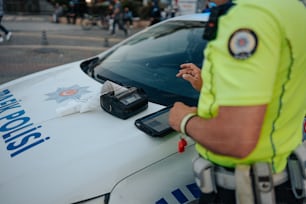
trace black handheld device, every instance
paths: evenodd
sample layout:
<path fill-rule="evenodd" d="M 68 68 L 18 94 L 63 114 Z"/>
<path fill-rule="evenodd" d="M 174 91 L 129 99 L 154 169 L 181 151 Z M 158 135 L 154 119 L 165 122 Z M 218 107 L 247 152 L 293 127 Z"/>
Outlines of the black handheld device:
<path fill-rule="evenodd" d="M 170 126 L 168 122 L 169 111 L 171 107 L 167 107 L 158 111 L 145 116 L 136 120 L 135 122 L 135 126 L 142 131 L 151 136 L 156 137 L 161 137 L 166 135 L 174 131 Z"/>
<path fill-rule="evenodd" d="M 100 104 L 103 109 L 104 110 L 109 113 L 113 115 L 122 119 L 126 119 L 144 110 L 148 107 L 148 100 L 147 96 L 144 91 L 144 90 L 137 88 L 133 87 L 119 94 L 115 95 L 114 92 L 115 91 L 109 92 L 100 96 Z"/>

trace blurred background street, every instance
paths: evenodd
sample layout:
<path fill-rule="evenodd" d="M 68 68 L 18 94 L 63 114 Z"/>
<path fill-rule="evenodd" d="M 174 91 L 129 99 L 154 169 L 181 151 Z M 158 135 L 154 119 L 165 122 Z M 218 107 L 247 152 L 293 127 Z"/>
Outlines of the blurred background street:
<path fill-rule="evenodd" d="M 0 43 L 0 85 L 6 82 L 25 75 L 45 69 L 82 59 L 88 58 L 100 53 L 115 44 L 126 38 L 123 31 L 117 30 L 115 35 L 110 35 L 108 30 L 102 29 L 95 26 L 90 30 L 83 30 L 79 24 L 75 25 L 63 23 L 58 24 L 51 22 L 51 16 L 45 15 L 21 16 L 23 15 L 5 15 L 2 21 L 3 25 L 12 32 L 12 36 L 11 40 Z M 129 36 L 145 27 L 144 25 L 129 29 Z"/>
<path fill-rule="evenodd" d="M 82 19 L 90 16 L 90 19 L 99 19 L 103 26 L 109 26 L 109 18 L 114 21 L 115 17 L 131 24 L 130 19 L 133 23 L 133 27 L 128 30 L 128 36 L 130 36 L 146 27 L 151 23 L 156 22 L 179 15 L 189 14 L 199 12 L 206 6 L 206 0 L 120 0 L 27 0 L 9 0 L 3 1 L 4 15 L 1 24 L 12 32 L 12 38 L 8 41 L 0 42 L 0 84 L 34 72 L 75 61 L 88 58 L 97 55 L 127 37 L 123 31 L 116 29 L 115 35 L 111 35 L 109 30 L 95 26 L 88 30 L 84 30 L 81 26 Z M 75 20 L 77 24 L 68 24 L 70 20 L 72 22 Z M 120 8 L 117 13 L 115 8 Z"/>

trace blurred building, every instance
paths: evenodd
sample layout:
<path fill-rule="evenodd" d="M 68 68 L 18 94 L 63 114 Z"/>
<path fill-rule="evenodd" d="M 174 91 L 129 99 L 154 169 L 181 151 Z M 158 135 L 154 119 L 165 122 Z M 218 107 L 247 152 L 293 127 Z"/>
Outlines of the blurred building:
<path fill-rule="evenodd" d="M 6 13 L 23 14 L 51 14 L 54 9 L 53 5 L 51 4 L 52 0 L 4 0 L 4 8 Z M 151 1 L 155 1 L 159 3 L 163 7 L 171 6 L 172 7 L 177 7 L 177 9 L 180 13 L 185 14 L 183 13 L 197 12 L 202 9 L 203 5 L 206 0 L 128 0 L 128 2 L 139 2 L 141 6 L 145 6 Z M 89 6 L 101 3 L 111 2 L 114 0 L 84 0 Z M 188 12 L 186 8 L 189 8 Z M 189 9 L 192 8 L 192 11 Z M 125 0 L 121 0 L 122 2 Z M 302 0 L 305 2 L 306 0 Z"/>
<path fill-rule="evenodd" d="M 39 14 L 47 14 L 52 13 L 52 12 L 54 9 L 51 3 L 50 4 L 48 0 L 4 0 L 4 8 L 6 13 L 13 13 L 30 14 L 28 13 L 34 14 L 32 13 Z"/>

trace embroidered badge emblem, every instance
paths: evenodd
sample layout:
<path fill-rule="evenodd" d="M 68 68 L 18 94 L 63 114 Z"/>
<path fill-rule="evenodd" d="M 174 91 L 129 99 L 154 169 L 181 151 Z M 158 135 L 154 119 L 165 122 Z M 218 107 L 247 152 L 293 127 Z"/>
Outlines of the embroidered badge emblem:
<path fill-rule="evenodd" d="M 252 30 L 248 29 L 240 29 L 236 31 L 231 35 L 231 36 L 228 43 L 228 48 L 230 53 L 234 58 L 243 60 L 248 58 L 254 54 L 257 48 L 258 40 L 256 34 Z"/>

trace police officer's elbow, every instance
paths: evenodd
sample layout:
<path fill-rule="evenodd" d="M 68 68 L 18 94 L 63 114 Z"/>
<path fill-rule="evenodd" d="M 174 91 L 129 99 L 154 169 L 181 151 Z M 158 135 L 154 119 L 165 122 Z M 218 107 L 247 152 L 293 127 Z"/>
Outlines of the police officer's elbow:
<path fill-rule="evenodd" d="M 234 141 L 235 145 L 235 147 L 233 147 L 233 149 L 235 153 L 235 157 L 239 158 L 237 159 L 242 159 L 250 155 L 256 147 L 259 140 L 260 130 L 259 128 L 258 131 L 240 131 L 235 133 L 236 137 Z"/>
<path fill-rule="evenodd" d="M 238 142 L 234 143 L 228 143 L 224 146 L 223 146 L 222 150 L 218 151 L 215 151 L 215 153 L 236 158 L 237 159 L 243 159 L 249 155 L 254 149 L 256 145 L 256 143 L 250 142 L 252 143 L 241 142 Z"/>
<path fill-rule="evenodd" d="M 248 156 L 253 151 L 256 146 L 257 142 L 248 142 L 250 143 L 245 142 L 241 142 L 240 144 L 236 146 L 236 150 L 234 155 L 233 156 L 239 159 L 242 159 Z"/>
<path fill-rule="evenodd" d="M 243 159 L 247 157 L 251 152 L 252 151 L 241 151 L 237 152 L 234 156 L 235 157 L 238 159 Z"/>

